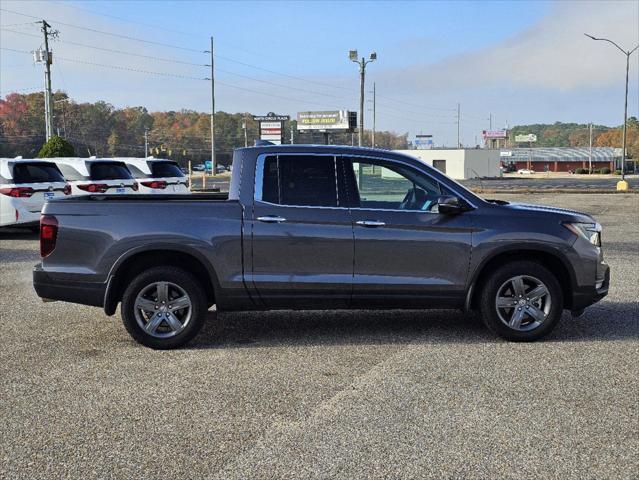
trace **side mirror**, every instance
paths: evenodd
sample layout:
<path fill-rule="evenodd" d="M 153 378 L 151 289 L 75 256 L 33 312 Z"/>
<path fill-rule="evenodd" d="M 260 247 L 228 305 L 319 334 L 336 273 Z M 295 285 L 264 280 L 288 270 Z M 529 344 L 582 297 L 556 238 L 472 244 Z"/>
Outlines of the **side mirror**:
<path fill-rule="evenodd" d="M 440 214 L 449 215 L 459 214 L 464 211 L 464 207 L 457 196 L 444 195 L 438 198 L 438 211 Z"/>

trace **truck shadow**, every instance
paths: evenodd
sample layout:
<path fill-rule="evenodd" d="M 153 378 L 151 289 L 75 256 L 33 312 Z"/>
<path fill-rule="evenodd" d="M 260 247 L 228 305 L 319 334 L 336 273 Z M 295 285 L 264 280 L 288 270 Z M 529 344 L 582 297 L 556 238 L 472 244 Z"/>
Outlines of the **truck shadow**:
<path fill-rule="evenodd" d="M 28 228 L 20 228 L 0 227 L 0 241 L 21 240 L 39 240 L 39 233 L 32 230 Z"/>
<path fill-rule="evenodd" d="M 482 343 L 503 342 L 486 329 L 477 315 L 451 310 L 402 311 L 398 310 L 380 311 L 289 311 L 226 313 L 209 312 L 207 324 L 190 345 L 191 348 L 237 348 L 328 345 L 429 343 Z M 633 340 L 639 339 L 639 302 L 604 302 L 588 308 L 582 317 L 576 319 L 565 313 L 560 324 L 543 342 L 563 342 Z"/>

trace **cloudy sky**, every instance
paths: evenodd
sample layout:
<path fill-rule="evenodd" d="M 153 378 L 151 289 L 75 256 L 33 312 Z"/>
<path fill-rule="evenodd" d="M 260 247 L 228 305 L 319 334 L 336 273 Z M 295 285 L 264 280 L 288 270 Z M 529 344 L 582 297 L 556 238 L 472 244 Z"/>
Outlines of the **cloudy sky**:
<path fill-rule="evenodd" d="M 104 100 L 117 106 L 144 106 L 151 110 L 190 109 L 210 111 L 210 55 L 208 51 L 211 34 L 215 37 L 216 109 L 232 112 L 245 111 L 261 114 L 272 111 L 294 115 L 301 110 L 358 109 L 359 82 L 357 66 L 348 61 L 348 49 L 358 49 L 361 56 L 376 51 L 379 59 L 367 67 L 367 93 L 377 83 L 377 128 L 402 132 L 435 134 L 436 144 L 454 145 L 456 135 L 456 105 L 460 102 L 462 141 L 469 146 L 487 125 L 492 114 L 493 128 L 525 123 L 564 121 L 619 125 L 623 118 L 625 56 L 608 43 L 589 40 L 583 32 L 609 37 L 627 50 L 639 44 L 639 1 L 491 2 L 124 2 L 79 1 L 49 2 L 0 0 L 0 93 L 38 91 L 42 84 L 42 65 L 34 65 L 28 52 L 42 45 L 42 34 L 35 22 L 45 18 L 59 34 L 51 46 L 54 51 L 53 85 L 78 101 Z M 630 62 L 629 115 L 639 114 L 639 56 L 636 52 Z M 371 127 L 372 112 L 366 111 L 366 126 Z"/>

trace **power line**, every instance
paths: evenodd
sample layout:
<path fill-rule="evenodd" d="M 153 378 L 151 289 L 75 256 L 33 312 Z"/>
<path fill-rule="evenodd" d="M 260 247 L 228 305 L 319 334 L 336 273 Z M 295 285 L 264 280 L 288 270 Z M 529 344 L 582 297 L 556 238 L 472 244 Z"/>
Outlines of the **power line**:
<path fill-rule="evenodd" d="M 133 24 L 157 30 L 157 25 L 145 23 L 138 20 L 133 20 L 113 15 L 103 13 L 75 6 L 66 3 L 65 6 L 71 8 L 89 13 L 90 14 L 107 18 L 111 18 Z M 244 48 L 240 47 L 228 42 L 218 42 L 235 50 L 242 51 L 250 54 L 259 56 L 263 58 L 265 56 L 263 52 L 257 52 Z M 167 28 L 163 26 L 161 30 L 188 36 L 195 38 L 203 39 L 203 36 L 197 35 L 193 33 Z"/>
<path fill-rule="evenodd" d="M 56 40 L 59 42 L 103 51 L 126 55 L 150 59 L 172 63 L 204 67 L 208 67 L 211 66 L 207 64 L 188 62 L 175 59 L 170 59 L 140 54 L 119 50 L 105 48 L 81 43 L 63 40 Z"/>
<path fill-rule="evenodd" d="M 277 83 L 272 81 L 264 80 L 249 76 L 218 68 L 217 71 L 236 76 L 271 85 L 293 90 L 301 91 L 301 92 L 341 99 L 344 99 L 345 97 L 338 96 L 326 93 L 314 91 L 306 89 Z"/>
<path fill-rule="evenodd" d="M 71 24 L 56 20 L 52 20 L 54 23 L 65 26 L 82 30 L 89 31 L 100 34 L 122 38 L 129 40 L 171 48 L 198 53 L 205 53 L 204 51 L 171 44 L 148 40 L 130 36 L 95 29 Z M 0 9 L 2 11 L 37 19 L 38 17 L 7 9 L 1 8 Z"/>
<path fill-rule="evenodd" d="M 393 102 L 404 104 L 420 108 L 434 110 L 438 110 L 454 112 L 456 109 L 429 106 L 419 105 L 412 102 L 408 102 L 391 98 L 384 95 L 380 95 L 378 94 L 377 96 Z"/>
<path fill-rule="evenodd" d="M 153 75 L 163 76 L 197 80 L 207 80 L 207 78 L 198 77 L 162 72 L 157 72 L 114 65 L 103 64 L 81 60 L 58 56 L 56 58 L 63 61 L 71 62 L 113 69 L 131 71 Z M 20 53 L 30 54 L 32 52 L 4 47 L 0 47 L 0 49 Z"/>
<path fill-rule="evenodd" d="M 1 33 L 2 32 L 6 32 L 28 36 L 33 37 L 40 38 L 40 35 L 36 35 L 36 34 L 18 31 L 4 28 L 0 28 Z"/>
<path fill-rule="evenodd" d="M 0 28 L 9 27 L 21 26 L 28 25 L 34 25 L 38 22 L 26 22 L 22 23 L 19 23 L 3 25 L 0 25 Z"/>

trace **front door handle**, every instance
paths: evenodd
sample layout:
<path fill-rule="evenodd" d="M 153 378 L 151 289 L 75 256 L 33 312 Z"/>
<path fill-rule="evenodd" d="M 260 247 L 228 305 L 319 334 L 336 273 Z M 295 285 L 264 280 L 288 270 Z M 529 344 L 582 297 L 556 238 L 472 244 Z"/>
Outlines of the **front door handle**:
<path fill-rule="evenodd" d="M 386 226 L 385 222 L 373 220 L 361 220 L 356 222 L 357 225 L 359 225 L 367 227 L 375 227 Z"/>
<path fill-rule="evenodd" d="M 257 218 L 258 221 L 268 223 L 281 223 L 286 221 L 286 219 L 282 217 L 274 215 L 270 215 L 266 216 L 262 216 Z"/>

